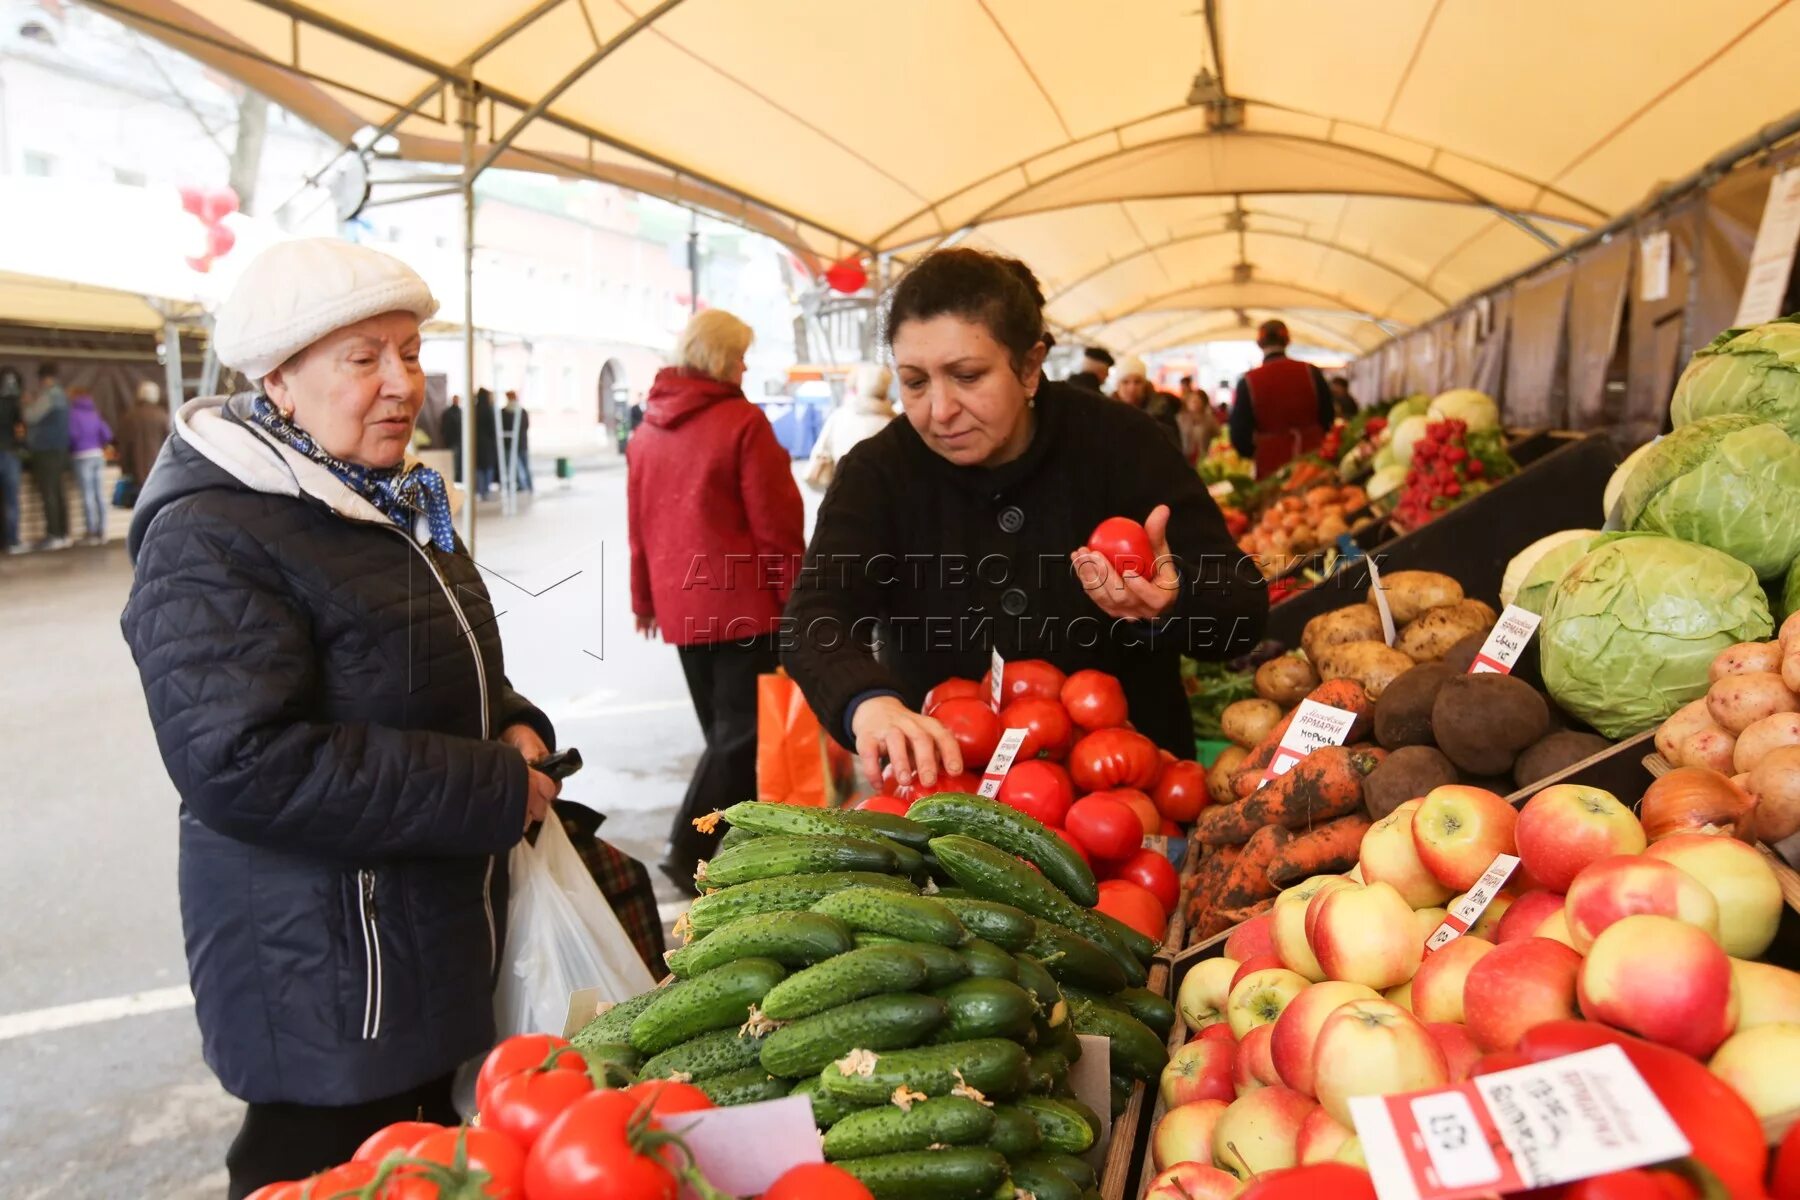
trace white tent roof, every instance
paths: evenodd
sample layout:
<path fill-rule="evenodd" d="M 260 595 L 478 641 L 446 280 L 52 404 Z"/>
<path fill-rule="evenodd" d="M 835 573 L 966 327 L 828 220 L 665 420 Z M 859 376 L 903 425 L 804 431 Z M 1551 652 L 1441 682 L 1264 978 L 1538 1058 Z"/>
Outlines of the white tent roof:
<path fill-rule="evenodd" d="M 1637 0 L 1380 0 L 1139 0 L 1110 4 L 1062 0 L 632 0 L 90 0 L 257 87 L 337 136 L 393 122 L 406 156 L 450 162 L 461 155 L 455 80 L 474 82 L 480 146 L 519 127 L 498 165 L 594 176 L 717 211 L 780 238 L 814 265 L 860 251 L 916 252 L 952 235 L 1024 257 L 1044 280 L 1054 322 L 1129 352 L 1177 344 L 1236 321 L 1236 311 L 1279 312 L 1335 350 L 1365 350 L 1610 218 L 1760 125 L 1800 107 L 1800 78 L 1785 59 L 1800 35 L 1800 5 L 1761 0 L 1644 4 Z M 1241 123 L 1187 103 L 1191 81 L 1204 66 L 1241 105 Z"/>

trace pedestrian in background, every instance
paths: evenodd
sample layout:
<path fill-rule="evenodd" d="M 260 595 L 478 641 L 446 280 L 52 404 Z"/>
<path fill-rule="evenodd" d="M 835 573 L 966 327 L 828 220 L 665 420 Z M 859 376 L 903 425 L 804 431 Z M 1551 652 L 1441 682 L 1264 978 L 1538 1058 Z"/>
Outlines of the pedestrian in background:
<path fill-rule="evenodd" d="M 46 362 L 38 368 L 36 393 L 23 406 L 22 413 L 26 429 L 26 448 L 30 451 L 32 476 L 43 503 L 45 536 L 40 548 L 51 550 L 65 549 L 70 545 L 66 488 L 70 452 L 69 431 L 69 407 L 66 394 L 59 381 L 59 371 L 56 363 Z"/>
<path fill-rule="evenodd" d="M 105 448 L 114 441 L 114 433 L 97 411 L 91 393 L 77 390 L 70 398 L 69 433 L 71 462 L 83 509 L 85 542 L 90 545 L 101 545 L 105 539 L 106 498 L 103 489 L 105 466 Z"/>
<path fill-rule="evenodd" d="M 167 408 L 162 402 L 162 390 L 154 381 L 139 382 L 133 402 L 124 415 L 117 436 L 118 459 L 122 478 L 127 482 L 126 495 L 133 504 L 142 488 L 169 434 L 170 420 Z"/>
<path fill-rule="evenodd" d="M 448 404 L 440 416 L 439 425 L 443 447 L 451 453 L 454 466 L 454 479 L 457 484 L 463 484 L 463 458 L 462 453 L 464 412 L 459 395 L 452 395 Z"/>
<path fill-rule="evenodd" d="M 1293 459 L 1317 448 L 1334 420 L 1334 406 L 1325 378 L 1316 366 L 1286 356 L 1291 337 L 1284 321 L 1268 320 L 1259 327 L 1257 344 L 1265 356 L 1262 365 L 1251 370 L 1238 382 L 1229 419 L 1230 440 L 1239 454 L 1255 462 L 1255 478 L 1265 479 Z"/>
<path fill-rule="evenodd" d="M 506 403 L 501 413 L 503 433 L 511 448 L 515 464 L 514 484 L 517 489 L 527 493 L 533 492 L 534 488 L 529 463 L 529 412 L 524 409 L 516 391 L 509 390 L 505 393 Z"/>
<path fill-rule="evenodd" d="M 858 443 L 880 432 L 896 415 L 888 396 L 892 378 L 889 369 L 878 364 L 866 363 L 858 366 L 852 379 L 851 394 L 827 417 L 811 453 L 806 479 L 810 486 L 822 491 L 828 488 L 838 463 Z"/>
<path fill-rule="evenodd" d="M 1079 369 L 1066 378 L 1067 383 L 1097 394 L 1102 393 L 1103 386 L 1115 362 L 1114 356 L 1103 347 L 1091 346 L 1083 349 L 1083 356 Z"/>
<path fill-rule="evenodd" d="M 1183 443 L 1177 416 L 1180 406 L 1177 398 L 1159 391 L 1148 377 L 1148 369 L 1142 359 L 1135 356 L 1129 356 L 1118 362 L 1115 369 L 1118 379 L 1115 387 L 1114 398 L 1150 417 L 1178 449 Z"/>
<path fill-rule="evenodd" d="M 495 411 L 490 390 L 484 387 L 477 389 L 475 403 L 476 471 L 476 495 L 483 498 L 498 485 L 500 464 Z"/>
<path fill-rule="evenodd" d="M 22 416 L 23 380 L 18 371 L 10 367 L 0 368 L 0 536 L 6 554 L 22 553 L 24 548 L 20 540 L 20 486 L 21 464 L 19 456 L 23 426 Z"/>
<path fill-rule="evenodd" d="M 1219 418 L 1208 398 L 1191 386 L 1191 380 L 1186 380 L 1183 393 L 1183 407 L 1176 417 L 1181 433 L 1183 451 L 1190 464 L 1197 464 L 1208 452 L 1221 427 Z"/>
<path fill-rule="evenodd" d="M 1351 392 L 1348 379 L 1343 376 L 1330 377 L 1329 385 L 1336 416 L 1346 421 L 1355 417 L 1359 407 Z"/>
<path fill-rule="evenodd" d="M 692 826 L 693 819 L 756 796 L 757 678 L 778 668 L 774 635 L 804 546 L 803 507 L 788 458 L 766 417 L 740 390 L 753 331 L 730 312 L 713 308 L 693 316 L 681 337 L 671 366 L 660 370 L 649 393 L 644 419 L 627 446 L 627 484 L 632 604 L 637 632 L 675 644 L 706 746 L 670 832 L 669 852 L 660 869 L 691 894 L 696 861 L 710 856 L 724 830 L 704 834 Z"/>

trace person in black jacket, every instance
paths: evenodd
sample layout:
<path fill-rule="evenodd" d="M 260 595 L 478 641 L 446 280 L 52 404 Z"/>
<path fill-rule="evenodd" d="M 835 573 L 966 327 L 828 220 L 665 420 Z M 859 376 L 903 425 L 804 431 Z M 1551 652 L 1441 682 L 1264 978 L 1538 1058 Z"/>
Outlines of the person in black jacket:
<path fill-rule="evenodd" d="M 548 753 L 555 736 L 546 717 L 508 684 L 493 608 L 475 565 L 453 538 L 449 493 L 438 473 L 404 459 L 424 394 L 418 325 L 437 308 L 424 282 L 401 262 L 364 247 L 322 239 L 278 244 L 250 264 L 221 313 L 215 340 L 221 361 L 260 385 L 260 391 L 186 403 L 135 508 L 128 540 L 136 574 L 121 625 L 139 668 L 161 755 L 181 800 L 179 888 L 190 975 L 207 1064 L 249 1109 L 227 1156 L 231 1198 L 346 1160 L 366 1136 L 390 1121 L 417 1117 L 453 1123 L 452 1073 L 494 1042 L 493 991 L 506 928 L 507 852 L 548 809 L 559 785 L 528 765 Z"/>
<path fill-rule="evenodd" d="M 1266 619 L 1267 597 L 1260 573 L 1239 553 L 1206 489 L 1156 423 L 1140 411 L 1041 375 L 1048 344 L 1037 282 L 1023 263 L 959 246 L 922 258 L 894 289 L 886 325 L 905 417 L 846 454 L 824 500 L 788 609 L 784 663 L 828 731 L 857 751 L 872 781 L 886 757 L 901 782 L 935 783 L 940 772 L 971 769 L 942 725 L 917 711 L 926 690 L 946 677 L 979 677 L 995 649 L 1007 658 L 1046 658 L 1067 671 L 1097 667 L 1121 678 L 1134 725 L 1168 751 L 1190 759 L 1196 747 L 1178 657 L 1227 658 L 1253 646 Z M 1121 575 L 1083 544 L 1099 522 L 1117 515 L 1144 521 L 1159 562 L 1152 576 Z"/>

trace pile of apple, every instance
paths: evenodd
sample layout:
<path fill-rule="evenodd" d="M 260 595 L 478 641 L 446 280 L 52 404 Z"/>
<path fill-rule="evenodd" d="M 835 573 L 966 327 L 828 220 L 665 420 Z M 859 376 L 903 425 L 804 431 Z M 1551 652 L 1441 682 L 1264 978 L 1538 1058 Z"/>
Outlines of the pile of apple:
<path fill-rule="evenodd" d="M 1346 876 L 1315 876 L 1281 893 L 1271 911 L 1237 927 L 1218 956 L 1195 963 L 1179 985 L 1178 1009 L 1193 1040 L 1176 1050 L 1160 1082 L 1164 1114 L 1153 1132 L 1154 1200 L 1234 1196 L 1246 1180 L 1286 1168 L 1362 1164 L 1347 1105 L 1352 1096 L 1392 1094 L 1443 1085 L 1610 1041 L 1621 1041 L 1695 1145 L 1694 1156 L 1737 1197 L 1762 1195 L 1766 1150 L 1759 1120 L 1800 1108 L 1800 974 L 1754 960 L 1771 946 L 1785 906 L 1780 881 L 1764 852 L 1727 834 L 1675 832 L 1652 841 L 1631 809 L 1604 790 L 1568 784 L 1544 788 L 1519 811 L 1483 788 L 1449 784 L 1402 805 L 1367 831 L 1356 870 Z M 1500 854 L 1517 854 L 1520 865 L 1467 932 L 1430 953 L 1424 943 Z M 1577 1185 L 1557 1196 L 1702 1196 L 1703 1191 L 1580 1191 Z M 1684 1113 L 1703 1103 L 1691 1131 Z"/>
<path fill-rule="evenodd" d="M 932 787 L 899 784 L 889 766 L 881 795 L 866 798 L 859 805 L 903 814 L 913 799 L 943 791 L 975 792 L 982 781 L 980 766 L 989 762 L 1005 729 L 1022 728 L 1028 731 L 1015 761 L 1001 782 L 996 799 L 1035 818 L 1061 836 L 1089 863 L 1099 881 L 1100 899 L 1096 907 L 1160 943 L 1180 898 L 1179 874 L 1167 854 L 1146 838 L 1176 838 L 1208 801 L 1206 770 L 1193 760 L 1178 759 L 1129 726 L 1127 699 L 1116 677 L 1094 669 L 1066 674 L 1046 660 L 1020 660 L 1004 663 L 999 710 L 991 707 L 991 679 L 951 678 L 926 695 L 921 711 L 944 725 L 961 749 L 966 772 L 939 778 Z"/>

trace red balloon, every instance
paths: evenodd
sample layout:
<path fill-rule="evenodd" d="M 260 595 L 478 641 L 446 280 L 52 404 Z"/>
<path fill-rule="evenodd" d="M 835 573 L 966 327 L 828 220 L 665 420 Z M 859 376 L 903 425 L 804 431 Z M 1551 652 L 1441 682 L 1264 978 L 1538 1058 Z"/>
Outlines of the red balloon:
<path fill-rule="evenodd" d="M 213 225 L 208 228 L 207 235 L 208 256 L 215 259 L 226 256 L 235 245 L 235 235 L 232 230 L 223 225 Z"/>
<path fill-rule="evenodd" d="M 233 189 L 227 187 L 206 192 L 203 197 L 201 216 L 209 224 L 216 224 L 226 216 L 239 210 L 239 198 Z"/>
<path fill-rule="evenodd" d="M 178 190 L 183 210 L 203 220 L 206 206 L 206 193 L 196 187 L 183 187 Z"/>
<path fill-rule="evenodd" d="M 825 272 L 826 282 L 836 291 L 847 294 L 852 294 L 862 289 L 868 283 L 868 275 L 859 257 L 850 256 L 831 265 Z"/>
<path fill-rule="evenodd" d="M 209 255 L 202 257 L 188 256 L 185 260 L 189 267 L 199 273 L 209 273 L 213 258 Z"/>

